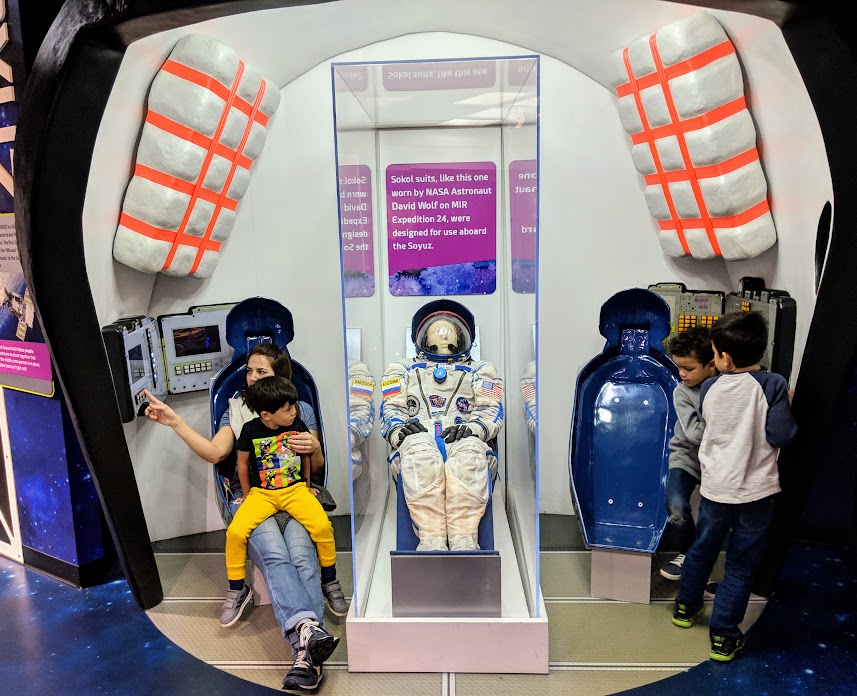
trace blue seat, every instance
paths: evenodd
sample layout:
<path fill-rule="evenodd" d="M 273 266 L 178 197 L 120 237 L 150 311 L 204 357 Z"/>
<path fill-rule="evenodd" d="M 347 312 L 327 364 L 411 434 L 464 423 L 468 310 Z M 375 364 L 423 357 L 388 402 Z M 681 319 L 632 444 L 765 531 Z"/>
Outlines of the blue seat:
<path fill-rule="evenodd" d="M 210 384 L 211 435 L 217 432 L 221 417 L 227 411 L 229 399 L 244 389 L 246 382 L 246 365 L 247 355 L 254 346 L 263 343 L 273 343 L 288 353 L 287 346 L 294 337 L 293 319 L 290 311 L 278 302 L 267 298 L 255 297 L 238 302 L 226 316 L 226 340 L 234 350 L 232 361 L 217 374 Z M 308 403 L 312 406 L 318 420 L 321 446 L 324 452 L 323 433 L 317 388 L 312 377 L 304 367 L 290 357 L 292 368 L 292 381 L 298 391 L 299 399 Z M 229 489 L 224 479 L 233 476 L 236 461 L 234 451 L 227 458 L 215 466 L 215 485 L 219 510 L 226 522 L 232 517 L 228 511 Z"/>
<path fill-rule="evenodd" d="M 680 382 L 677 369 L 664 352 L 662 341 L 670 334 L 670 312 L 665 300 L 648 290 L 630 289 L 616 294 L 602 306 L 598 331 L 607 339 L 602 353 L 591 360 L 581 371 L 577 379 L 569 461 L 572 494 L 587 545 L 591 547 L 654 553 L 665 528 L 667 517 L 664 501 L 669 455 L 668 445 L 676 418 L 672 398 L 673 391 Z"/>

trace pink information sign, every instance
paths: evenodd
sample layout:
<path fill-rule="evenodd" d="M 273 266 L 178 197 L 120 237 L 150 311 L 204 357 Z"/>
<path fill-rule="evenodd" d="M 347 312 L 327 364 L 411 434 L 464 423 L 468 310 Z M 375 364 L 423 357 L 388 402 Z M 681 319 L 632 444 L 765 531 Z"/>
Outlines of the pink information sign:
<path fill-rule="evenodd" d="M 483 294 L 493 292 L 496 284 L 496 166 L 493 162 L 395 164 L 387 166 L 386 175 L 388 254 L 391 293 L 395 295 L 432 294 Z M 446 269 L 446 273 L 426 272 L 432 269 Z M 407 282 L 402 278 L 403 274 L 412 280 Z"/>
<path fill-rule="evenodd" d="M 373 295 L 375 286 L 374 272 L 373 223 L 371 184 L 371 171 L 367 165 L 342 165 L 338 168 L 340 205 L 340 224 L 343 270 L 346 297 L 367 297 Z"/>
<path fill-rule="evenodd" d="M 509 188 L 511 235 L 512 277 L 513 291 L 525 293 L 535 292 L 536 233 L 537 205 L 537 160 L 516 160 L 509 163 Z"/>
<path fill-rule="evenodd" d="M 435 61 L 404 63 L 394 63 L 382 65 L 384 88 L 389 91 L 421 91 L 493 87 L 496 81 L 496 60 L 472 60 L 470 61 Z"/>
<path fill-rule="evenodd" d="M 52 372 L 49 352 L 46 344 L 0 339 L 0 372 L 21 377 L 50 382 L 52 378 Z"/>

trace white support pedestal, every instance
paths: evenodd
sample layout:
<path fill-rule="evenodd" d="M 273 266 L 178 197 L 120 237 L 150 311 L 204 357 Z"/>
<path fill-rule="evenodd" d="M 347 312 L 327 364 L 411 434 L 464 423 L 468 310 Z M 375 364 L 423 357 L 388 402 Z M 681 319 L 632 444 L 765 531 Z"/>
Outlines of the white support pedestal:
<path fill-rule="evenodd" d="M 547 615 L 543 600 L 539 597 L 539 618 L 530 618 L 502 498 L 495 491 L 494 510 L 495 547 L 499 552 L 501 564 L 501 612 L 499 618 L 425 617 L 393 617 L 390 549 L 395 548 L 395 497 L 388 498 L 369 596 L 358 599 L 362 616 L 356 617 L 353 601 L 346 622 L 349 672 L 407 672 L 514 673 L 547 674 L 549 664 Z"/>
<path fill-rule="evenodd" d="M 547 674 L 549 662 L 548 647 L 548 623 L 543 600 L 540 607 L 540 618 L 449 619 L 431 618 L 355 618 L 351 608 L 346 623 L 348 646 L 348 670 L 354 672 L 446 672 L 469 673 L 520 673 Z"/>
<path fill-rule="evenodd" d="M 651 596 L 651 572 L 652 556 L 648 554 L 600 549 L 591 549 L 591 595 L 598 598 L 618 600 L 649 605 Z"/>

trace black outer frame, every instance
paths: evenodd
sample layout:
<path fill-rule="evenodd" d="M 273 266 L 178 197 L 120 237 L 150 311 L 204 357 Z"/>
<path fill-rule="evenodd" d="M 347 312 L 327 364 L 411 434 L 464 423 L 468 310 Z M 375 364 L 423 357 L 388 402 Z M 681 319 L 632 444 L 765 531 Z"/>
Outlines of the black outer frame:
<path fill-rule="evenodd" d="M 109 367 L 89 287 L 83 251 L 82 213 L 91 159 L 98 128 L 127 44 L 144 36 L 212 18 L 256 10 L 327 2 L 331 0 L 245 0 L 207 4 L 192 0 L 126 2 L 122 0 L 66 1 L 39 52 L 22 102 L 16 141 L 16 223 L 21 261 L 87 463 L 91 471 L 121 563 L 135 599 L 144 610 L 159 604 L 163 594 L 115 398 Z M 769 595 L 816 472 L 811 463 L 820 454 L 857 359 L 857 323 L 839 321 L 839 308 L 857 305 L 851 260 L 857 258 L 857 204 L 847 194 L 857 180 L 857 132 L 850 128 L 857 105 L 857 62 L 823 10 L 790 14 L 782 29 L 815 106 L 826 144 L 837 201 L 828 257 L 794 399 L 794 412 L 800 427 L 799 440 L 781 456 L 784 489 L 767 561 L 756 590 Z"/>

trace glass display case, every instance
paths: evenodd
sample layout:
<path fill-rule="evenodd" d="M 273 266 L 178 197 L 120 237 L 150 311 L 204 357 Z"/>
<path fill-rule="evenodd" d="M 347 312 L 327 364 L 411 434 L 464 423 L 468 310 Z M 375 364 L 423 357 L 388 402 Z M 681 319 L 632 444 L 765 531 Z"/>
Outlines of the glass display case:
<path fill-rule="evenodd" d="M 348 621 L 349 669 L 360 671 L 436 671 L 439 659 L 447 670 L 509 672 L 508 652 L 527 630 L 535 646 L 532 669 L 516 664 L 515 671 L 547 671 L 547 625 L 539 589 L 536 387 L 539 93 L 539 57 L 331 64 L 334 104 L 351 443 L 354 596 Z M 483 501 L 466 509 L 479 520 L 478 547 L 458 551 L 451 521 L 460 499 L 459 445 L 446 431 L 470 423 L 470 445 L 482 446 L 474 468 L 488 481 Z M 449 307 L 473 345 L 463 353 L 460 341 L 439 349 L 416 336 L 421 326 Z M 438 468 L 421 470 L 417 477 L 434 479 L 416 491 L 405 472 L 415 465 L 398 430 L 413 422 L 418 423 Z M 446 525 L 440 547 L 424 550 L 429 522 L 416 504 L 430 484 L 445 487 Z M 431 647 L 417 658 L 395 648 L 412 639 Z M 457 639 L 431 640 L 431 634 L 455 623 Z M 444 516 L 443 492 L 432 504 Z"/>

